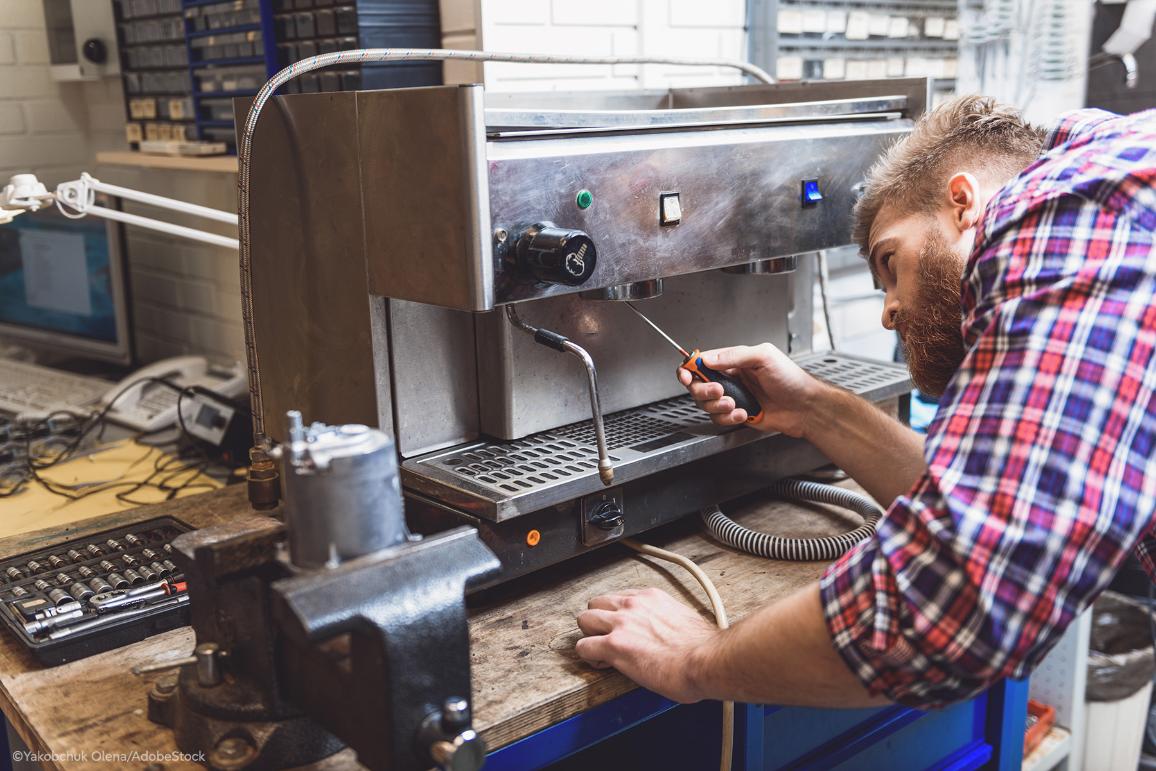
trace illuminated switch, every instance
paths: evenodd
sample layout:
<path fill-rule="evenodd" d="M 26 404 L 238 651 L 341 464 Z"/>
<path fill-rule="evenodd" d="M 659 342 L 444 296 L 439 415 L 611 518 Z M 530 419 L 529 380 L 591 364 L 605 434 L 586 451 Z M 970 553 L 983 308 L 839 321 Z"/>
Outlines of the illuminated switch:
<path fill-rule="evenodd" d="M 802 181 L 802 206 L 815 206 L 823 200 L 823 195 L 820 188 L 818 180 L 813 179 Z"/>
<path fill-rule="evenodd" d="M 682 213 L 679 193 L 666 193 L 660 194 L 660 224 L 665 226 L 676 225 L 681 221 Z"/>

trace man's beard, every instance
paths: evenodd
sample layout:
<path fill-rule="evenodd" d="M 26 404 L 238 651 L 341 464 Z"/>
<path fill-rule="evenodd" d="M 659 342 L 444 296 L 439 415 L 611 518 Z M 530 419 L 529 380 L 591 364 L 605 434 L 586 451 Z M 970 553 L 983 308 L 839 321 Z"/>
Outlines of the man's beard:
<path fill-rule="evenodd" d="M 915 309 L 898 311 L 894 317 L 912 380 L 921 392 L 935 398 L 940 398 L 965 357 L 961 328 L 961 286 L 962 266 L 959 259 L 939 234 L 933 230 L 919 257 L 919 289 Z"/>

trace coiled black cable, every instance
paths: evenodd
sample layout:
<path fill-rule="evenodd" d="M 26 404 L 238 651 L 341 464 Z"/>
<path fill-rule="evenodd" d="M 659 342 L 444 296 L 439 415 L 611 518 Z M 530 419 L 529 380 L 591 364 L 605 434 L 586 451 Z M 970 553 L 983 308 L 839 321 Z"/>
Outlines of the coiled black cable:
<path fill-rule="evenodd" d="M 718 506 L 705 509 L 701 516 L 708 531 L 718 540 L 737 549 L 770 559 L 793 561 L 832 561 L 864 539 L 873 535 L 882 511 L 873 500 L 864 495 L 835 486 L 797 479 L 785 479 L 777 482 L 768 489 L 772 494 L 786 499 L 837 505 L 860 514 L 865 524 L 849 532 L 834 536 L 814 538 L 787 538 L 753 530 L 737 523 L 725 515 Z"/>

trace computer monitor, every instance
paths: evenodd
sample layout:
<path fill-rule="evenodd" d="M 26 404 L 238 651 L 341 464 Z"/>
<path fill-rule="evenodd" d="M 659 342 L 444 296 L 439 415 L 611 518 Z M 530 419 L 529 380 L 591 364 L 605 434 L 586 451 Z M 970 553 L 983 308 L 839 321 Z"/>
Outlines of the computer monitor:
<path fill-rule="evenodd" d="M 130 364 L 133 356 L 128 311 L 122 225 L 93 217 L 70 219 L 52 208 L 22 214 L 0 229 L 0 337 L 38 350 L 53 357 L 63 355 Z"/>

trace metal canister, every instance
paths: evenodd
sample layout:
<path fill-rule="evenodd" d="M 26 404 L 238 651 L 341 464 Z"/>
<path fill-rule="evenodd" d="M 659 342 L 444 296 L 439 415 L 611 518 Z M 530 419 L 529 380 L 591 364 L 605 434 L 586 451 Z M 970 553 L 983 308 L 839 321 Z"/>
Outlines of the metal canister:
<path fill-rule="evenodd" d="M 299 411 L 289 411 L 289 442 L 281 448 L 285 514 L 292 563 L 301 568 L 318 569 L 394 546 L 407 540 L 395 447 L 389 436 L 382 431 L 356 424 L 333 426 L 317 423 L 305 428 Z"/>

